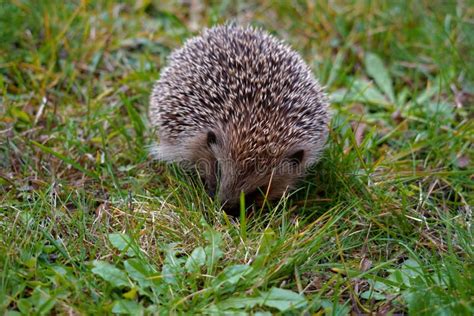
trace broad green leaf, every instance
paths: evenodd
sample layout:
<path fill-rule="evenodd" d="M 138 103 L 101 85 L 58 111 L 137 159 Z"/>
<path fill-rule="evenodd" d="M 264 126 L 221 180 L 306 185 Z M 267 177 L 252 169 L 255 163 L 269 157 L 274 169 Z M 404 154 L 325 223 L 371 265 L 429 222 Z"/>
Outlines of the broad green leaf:
<path fill-rule="evenodd" d="M 167 265 L 163 265 L 162 269 L 162 273 L 163 279 L 167 284 L 177 285 L 178 283 L 177 276 L 180 274 L 176 273 L 176 269 L 173 269 L 171 266 Z"/>
<path fill-rule="evenodd" d="M 390 281 L 392 281 L 398 284 L 398 288 L 402 288 L 405 285 L 409 285 L 409 282 L 407 277 L 402 274 L 400 270 L 395 270 L 386 278 Z"/>
<path fill-rule="evenodd" d="M 205 265 L 206 261 L 206 254 L 203 247 L 196 247 L 188 258 L 185 264 L 185 269 L 190 273 L 194 273 L 199 272 L 201 267 Z"/>
<path fill-rule="evenodd" d="M 302 296 L 289 290 L 277 288 L 272 288 L 270 291 L 261 293 L 258 297 L 235 297 L 222 301 L 216 305 L 219 310 L 238 309 L 249 309 L 257 306 L 268 306 L 277 309 L 281 312 L 307 307 L 307 300 Z"/>
<path fill-rule="evenodd" d="M 183 258 L 177 258 L 177 251 L 175 248 L 176 244 L 170 244 L 165 251 L 166 253 L 164 264 L 165 264 L 178 269 L 181 269 L 181 266 L 184 260 Z"/>
<path fill-rule="evenodd" d="M 386 98 L 379 91 L 373 84 L 364 80 L 355 80 L 352 87 L 351 91 L 352 93 L 349 99 L 351 101 L 366 103 L 377 104 L 385 106 L 388 105 Z"/>
<path fill-rule="evenodd" d="M 403 288 L 405 287 L 410 288 L 415 278 L 422 275 L 422 272 L 418 263 L 418 262 L 412 259 L 408 259 L 402 264 L 401 268 L 397 270 L 393 270 L 391 274 L 386 278 L 390 281 L 393 281 L 399 284 L 399 288 Z M 395 289 L 398 291 L 400 289 Z"/>
<path fill-rule="evenodd" d="M 18 302 L 18 309 L 24 314 L 46 315 L 52 310 L 56 303 L 55 297 L 51 296 L 48 289 L 43 289 L 39 287 L 36 287 L 31 295 L 27 298 L 20 299 Z"/>
<path fill-rule="evenodd" d="M 342 103 L 346 102 L 349 98 L 350 97 L 349 92 L 349 90 L 345 88 L 341 88 L 329 94 L 329 102 L 332 103 Z"/>
<path fill-rule="evenodd" d="M 112 233 L 108 235 L 109 240 L 113 246 L 117 249 L 122 252 L 126 251 L 126 254 L 131 257 L 132 257 L 138 254 L 136 254 L 136 250 L 132 248 L 132 242 L 131 238 L 127 234 L 117 233 Z"/>
<path fill-rule="evenodd" d="M 369 52 L 365 56 L 365 64 L 366 70 L 369 76 L 373 78 L 377 85 L 384 93 L 393 104 L 395 99 L 392 82 L 388 71 L 380 57 L 375 54 Z"/>
<path fill-rule="evenodd" d="M 430 81 L 428 87 L 421 93 L 417 96 L 416 101 L 416 105 L 423 104 L 427 101 L 431 99 L 434 95 L 439 93 L 440 91 L 440 87 L 439 80 L 434 80 L 434 83 Z"/>
<path fill-rule="evenodd" d="M 376 291 L 381 292 L 385 292 L 386 290 L 390 290 L 391 288 L 390 286 L 384 283 L 379 281 L 369 280 L 368 281 L 368 282 Z"/>
<path fill-rule="evenodd" d="M 221 288 L 219 291 L 225 290 L 226 286 L 232 286 L 236 284 L 247 275 L 253 271 L 252 267 L 247 265 L 235 265 L 225 268 L 212 282 L 212 284 L 216 289 Z"/>
<path fill-rule="evenodd" d="M 98 275 L 105 280 L 115 287 L 122 287 L 129 286 L 130 283 L 124 271 L 120 270 L 115 266 L 111 264 L 104 261 L 94 260 L 93 264 L 95 268 L 91 269 L 94 274 Z"/>
<path fill-rule="evenodd" d="M 339 77 L 340 71 L 342 67 L 342 62 L 344 61 L 345 55 L 345 50 L 340 50 L 337 54 L 332 65 L 333 65 L 329 74 L 329 77 L 326 83 L 326 86 L 331 86 L 332 83 Z"/>
<path fill-rule="evenodd" d="M 274 287 L 270 289 L 267 293 L 262 293 L 261 296 L 263 299 L 263 304 L 267 306 L 275 308 L 282 312 L 289 310 L 302 308 L 306 306 L 307 302 L 305 298 L 299 294 L 289 290 Z"/>
<path fill-rule="evenodd" d="M 272 255 L 272 251 L 277 243 L 276 235 L 274 231 L 270 228 L 266 228 L 261 238 L 257 256 L 253 262 L 252 265 L 253 268 L 263 271 L 265 268 L 266 262 L 271 255 Z"/>
<path fill-rule="evenodd" d="M 183 265 L 184 259 L 176 257 L 176 250 L 172 243 L 166 251 L 166 255 L 162 269 L 162 274 L 164 281 L 168 284 L 178 285 L 178 279 L 182 278 L 185 272 Z"/>
<path fill-rule="evenodd" d="M 446 102 L 428 102 L 423 105 L 424 112 L 427 114 L 428 117 L 436 117 L 436 121 L 440 123 L 445 122 L 449 123 L 449 121 L 454 119 L 455 113 L 455 108 L 450 104 Z"/>
<path fill-rule="evenodd" d="M 115 302 L 112 309 L 112 312 L 118 314 L 140 315 L 143 315 L 144 311 L 143 307 L 138 303 L 134 301 L 122 299 L 115 301 Z"/>
<path fill-rule="evenodd" d="M 341 316 L 345 316 L 350 314 L 350 309 L 347 305 L 343 305 L 337 302 L 332 302 L 328 300 L 323 300 L 322 299 L 321 304 L 325 311 L 325 314 L 328 315 Z"/>
<path fill-rule="evenodd" d="M 359 295 L 360 298 L 364 299 L 385 300 L 386 298 L 386 296 L 385 295 L 378 292 L 372 291 L 365 291 Z"/>
<path fill-rule="evenodd" d="M 23 315 L 30 315 L 31 313 L 32 308 L 32 304 L 29 299 L 25 298 L 21 298 L 23 299 L 19 299 L 17 303 L 17 307 Z"/>
<path fill-rule="evenodd" d="M 129 259 L 124 262 L 124 266 L 127 273 L 130 278 L 138 282 L 139 286 L 144 288 L 147 287 L 151 287 L 154 285 L 151 279 L 152 277 L 157 275 L 157 271 L 149 264 L 138 259 L 134 258 L 133 259 Z"/>
<path fill-rule="evenodd" d="M 418 262 L 412 259 L 408 259 L 403 263 L 400 271 L 402 275 L 404 282 L 407 286 L 412 286 L 415 278 L 422 275 L 422 271 Z"/>
<path fill-rule="evenodd" d="M 219 310 L 235 309 L 243 309 L 252 308 L 256 306 L 257 305 L 262 305 L 263 303 L 263 298 L 261 297 L 234 297 L 227 299 L 217 304 L 217 306 Z"/>
<path fill-rule="evenodd" d="M 205 251 L 207 259 L 208 274 L 213 274 L 213 270 L 215 266 L 219 259 L 223 256 L 223 252 L 219 248 L 222 242 L 222 238 L 220 233 L 208 226 L 208 229 L 204 232 L 204 236 L 209 245 L 205 247 Z"/>

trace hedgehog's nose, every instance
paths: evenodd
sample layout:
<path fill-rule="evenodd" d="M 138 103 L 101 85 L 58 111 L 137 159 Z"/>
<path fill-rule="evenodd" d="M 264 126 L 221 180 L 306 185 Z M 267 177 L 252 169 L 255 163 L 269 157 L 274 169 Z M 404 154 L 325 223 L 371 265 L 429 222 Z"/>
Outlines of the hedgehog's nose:
<path fill-rule="evenodd" d="M 223 208 L 228 215 L 237 216 L 239 216 L 241 207 L 240 194 L 239 197 L 234 199 L 222 200 L 221 201 Z M 245 194 L 245 203 L 244 207 L 249 211 L 249 206 L 254 206 L 258 204 L 258 197 L 260 196 L 260 192 L 256 190 L 255 191 L 248 193 Z"/>
<path fill-rule="evenodd" d="M 224 210 L 226 213 L 227 214 L 232 216 L 237 217 L 240 215 L 240 206 L 237 204 L 228 204 L 224 205 Z"/>
<path fill-rule="evenodd" d="M 240 213 L 240 204 L 238 199 L 233 199 L 225 197 L 222 197 L 221 194 L 218 194 L 219 198 L 220 201 L 224 211 L 229 215 L 238 217 Z"/>
<path fill-rule="evenodd" d="M 225 212 L 229 215 L 235 216 L 239 216 L 240 212 L 240 190 L 234 189 L 229 190 L 228 187 L 224 187 L 222 185 L 216 193 L 218 198 L 222 205 Z"/>
<path fill-rule="evenodd" d="M 210 185 L 209 183 L 202 179 L 203 182 L 205 186 L 204 187 L 207 193 L 210 196 L 213 200 L 216 195 L 216 187 L 214 185 Z"/>
<path fill-rule="evenodd" d="M 226 203 L 223 207 L 223 208 L 226 213 L 227 214 L 235 217 L 239 217 L 240 215 L 241 210 L 241 206 L 239 202 L 231 204 Z M 248 214 L 254 213 L 256 210 L 257 204 L 256 200 L 251 203 L 246 203 L 245 208 L 245 213 Z"/>
<path fill-rule="evenodd" d="M 214 199 L 215 195 L 216 195 L 216 191 L 212 189 L 207 189 L 207 192 L 210 197 L 210 198 Z"/>

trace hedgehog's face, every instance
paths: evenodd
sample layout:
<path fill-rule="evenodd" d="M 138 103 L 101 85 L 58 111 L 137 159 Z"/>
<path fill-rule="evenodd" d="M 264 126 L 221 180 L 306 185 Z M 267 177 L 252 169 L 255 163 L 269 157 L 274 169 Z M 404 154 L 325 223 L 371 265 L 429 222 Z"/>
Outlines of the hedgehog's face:
<path fill-rule="evenodd" d="M 247 206 L 253 203 L 261 204 L 265 199 L 272 200 L 279 198 L 290 188 L 294 187 L 297 180 L 303 175 L 306 168 L 311 162 L 311 152 L 301 144 L 290 146 L 281 152 L 274 152 L 270 150 L 260 155 L 248 155 L 242 159 L 236 158 L 235 145 L 226 143 L 224 135 L 218 135 L 211 131 L 207 133 L 205 145 L 208 152 L 200 157 L 204 158 L 198 164 L 200 172 L 211 196 L 216 195 L 223 204 L 226 211 L 232 212 L 239 208 L 241 192 L 245 194 Z M 252 153 L 251 149 L 246 148 L 246 153 Z"/>

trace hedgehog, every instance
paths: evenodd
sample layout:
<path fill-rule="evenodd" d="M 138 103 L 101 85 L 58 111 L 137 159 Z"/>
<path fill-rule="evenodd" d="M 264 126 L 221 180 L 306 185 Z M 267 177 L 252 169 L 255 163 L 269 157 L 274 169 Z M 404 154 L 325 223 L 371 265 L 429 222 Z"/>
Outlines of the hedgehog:
<path fill-rule="evenodd" d="M 268 201 L 280 198 L 288 191 L 292 190 L 310 167 L 318 161 L 327 141 L 329 116 L 327 96 L 303 59 L 284 42 L 264 31 L 250 26 L 222 25 L 205 30 L 199 35 L 187 40 L 182 47 L 172 52 L 168 58 L 167 64 L 153 88 L 150 99 L 149 118 L 152 126 L 156 128 L 159 143 L 151 148 L 153 156 L 162 161 L 177 163 L 187 170 L 192 169 L 197 171 L 211 197 L 217 198 L 227 210 L 235 210 L 239 207 L 241 194 L 245 194 L 246 200 L 256 200 L 258 195 Z"/>

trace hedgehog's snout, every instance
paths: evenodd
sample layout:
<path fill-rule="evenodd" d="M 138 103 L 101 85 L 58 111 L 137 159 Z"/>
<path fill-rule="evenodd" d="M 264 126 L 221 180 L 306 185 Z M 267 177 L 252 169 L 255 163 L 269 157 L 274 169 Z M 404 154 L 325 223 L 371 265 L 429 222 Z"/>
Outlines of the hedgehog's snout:
<path fill-rule="evenodd" d="M 232 214 L 232 216 L 235 210 L 236 211 L 238 215 L 239 204 L 240 198 L 239 200 L 240 193 L 238 193 L 238 190 L 235 190 L 221 186 L 216 190 L 215 195 L 223 207 L 226 212 Z"/>
<path fill-rule="evenodd" d="M 238 216 L 240 213 L 240 205 L 235 203 L 233 204 L 224 204 L 223 208 L 228 215 L 234 216 Z"/>
<path fill-rule="evenodd" d="M 215 198 L 216 192 L 217 191 L 213 188 L 207 188 L 207 193 L 212 199 Z"/>
<path fill-rule="evenodd" d="M 242 191 L 236 191 L 236 193 L 232 195 L 225 195 L 221 193 L 219 199 L 225 211 L 229 214 L 235 216 L 239 215 L 241 206 L 241 200 L 240 196 Z M 249 192 L 245 193 L 245 200 L 244 198 L 245 203 L 244 207 L 247 209 L 250 206 L 256 205 L 260 206 L 262 203 L 262 197 L 263 188 L 257 188 Z"/>
<path fill-rule="evenodd" d="M 234 216 L 238 216 L 240 213 L 240 200 L 238 199 L 231 199 L 229 200 L 221 201 L 222 206 L 225 212 L 230 215 Z"/>

